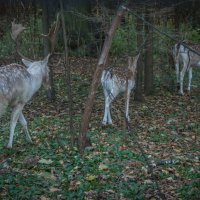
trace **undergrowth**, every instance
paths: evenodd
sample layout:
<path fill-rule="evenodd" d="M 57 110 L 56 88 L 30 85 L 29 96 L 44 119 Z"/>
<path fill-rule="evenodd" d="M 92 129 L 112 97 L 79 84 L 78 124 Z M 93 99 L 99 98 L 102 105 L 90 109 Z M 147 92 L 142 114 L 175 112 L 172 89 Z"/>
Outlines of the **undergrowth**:
<path fill-rule="evenodd" d="M 50 102 L 46 99 L 44 90 L 40 90 L 38 94 L 25 107 L 24 113 L 28 120 L 28 125 L 34 144 L 27 144 L 25 136 L 19 124 L 16 128 L 13 147 L 11 150 L 5 148 L 9 137 L 9 112 L 1 119 L 0 152 L 0 199 L 101 199 L 140 199 L 159 198 L 159 190 L 155 183 L 155 177 L 162 192 L 168 198 L 179 199 L 199 199 L 199 180 L 200 176 L 199 153 L 200 136 L 199 119 L 199 101 L 198 88 L 193 88 L 190 98 L 186 96 L 180 97 L 173 91 L 166 93 L 162 87 L 157 87 L 154 96 L 146 97 L 143 103 L 131 101 L 130 110 L 132 130 L 128 133 L 123 132 L 123 116 L 119 108 L 124 106 L 123 95 L 116 100 L 112 107 L 112 113 L 114 126 L 102 127 L 101 122 L 103 114 L 103 95 L 100 87 L 98 91 L 88 133 L 92 143 L 91 147 L 86 148 L 84 155 L 80 156 L 76 144 L 72 145 L 71 140 L 72 135 L 78 137 L 79 127 L 90 82 L 96 62 L 95 58 L 89 60 L 85 58 L 81 60 L 72 58 L 71 63 L 73 71 L 72 79 L 74 110 L 74 133 L 68 133 L 68 104 L 66 90 L 66 85 L 63 81 L 62 69 L 55 69 L 55 78 L 56 102 Z M 176 160 L 175 164 L 154 167 L 153 177 L 149 171 L 144 168 L 147 164 L 145 157 L 154 162 L 171 159 Z M 198 80 L 194 77 L 194 85 Z M 144 150 L 144 155 L 138 146 Z"/>

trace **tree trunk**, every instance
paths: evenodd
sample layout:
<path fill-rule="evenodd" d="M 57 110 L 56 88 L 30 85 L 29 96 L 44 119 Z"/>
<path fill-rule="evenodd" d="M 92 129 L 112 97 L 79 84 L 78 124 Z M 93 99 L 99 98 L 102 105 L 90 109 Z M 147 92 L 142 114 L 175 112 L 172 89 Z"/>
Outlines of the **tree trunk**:
<path fill-rule="evenodd" d="M 59 0 L 61 12 L 61 18 L 63 34 L 64 45 L 65 51 L 64 62 L 64 66 L 66 70 L 66 77 L 67 93 L 69 104 L 69 130 L 72 137 L 71 136 L 72 142 L 73 145 L 74 143 L 74 137 L 73 120 L 73 102 L 72 98 L 71 83 L 71 66 L 68 64 L 67 66 L 68 58 L 68 50 L 67 45 L 66 30 L 64 16 L 63 5 L 63 1 L 61 0 Z"/>
<path fill-rule="evenodd" d="M 145 95 L 149 95 L 152 94 L 153 90 L 153 32 L 152 28 L 147 25 L 145 25 L 145 33 L 147 37 L 145 52 L 145 60 L 144 77 L 144 89 Z M 149 23 L 153 24 L 152 16 L 151 15 L 147 9 L 146 14 L 146 21 L 151 22 Z"/>
<path fill-rule="evenodd" d="M 90 141 L 87 137 L 86 135 L 88 130 L 89 122 L 91 115 L 95 97 L 97 88 L 99 83 L 100 76 L 105 66 L 107 59 L 113 36 L 120 22 L 122 17 L 124 14 L 125 9 L 123 7 L 119 9 L 116 16 L 113 21 L 109 31 L 106 37 L 104 44 L 98 63 L 96 70 L 93 76 L 93 80 L 92 83 L 88 97 L 86 104 L 85 109 L 82 120 L 81 125 L 81 127 L 78 140 L 79 140 L 79 150 L 81 154 L 82 154 L 86 146 L 90 145 Z"/>
<path fill-rule="evenodd" d="M 41 5 L 42 3 L 42 24 L 43 34 L 48 34 L 49 28 L 49 21 L 48 6 L 48 2 L 46 0 L 42 0 Z M 54 84 L 53 75 L 53 71 L 50 65 L 49 66 L 50 70 L 49 74 L 50 78 L 51 90 L 50 100 L 55 100 L 55 93 Z M 44 43 L 44 50 L 43 52 L 44 56 L 47 56 L 50 51 L 50 44 L 49 40 L 44 37 L 43 41 Z M 46 96 L 49 97 L 49 95 Z"/>
<path fill-rule="evenodd" d="M 137 101 L 143 101 L 143 66 L 142 57 L 142 53 L 140 53 L 140 58 L 139 56 L 137 67 L 138 65 L 137 69 L 137 73 L 136 86 L 134 99 Z M 136 22 L 137 38 L 137 48 L 140 49 L 140 45 L 143 44 L 143 37 L 142 33 L 143 29 L 143 21 L 141 19 L 137 18 Z M 138 15 L 141 15 L 141 12 L 139 12 Z"/>
<path fill-rule="evenodd" d="M 42 24 L 43 34 L 46 34 L 44 35 L 48 34 L 49 28 L 49 23 L 48 8 L 48 2 L 46 0 L 42 0 Z M 44 45 L 44 50 L 43 52 L 44 56 L 47 56 L 50 51 L 50 46 L 49 39 L 48 41 L 45 37 L 43 41 Z"/>

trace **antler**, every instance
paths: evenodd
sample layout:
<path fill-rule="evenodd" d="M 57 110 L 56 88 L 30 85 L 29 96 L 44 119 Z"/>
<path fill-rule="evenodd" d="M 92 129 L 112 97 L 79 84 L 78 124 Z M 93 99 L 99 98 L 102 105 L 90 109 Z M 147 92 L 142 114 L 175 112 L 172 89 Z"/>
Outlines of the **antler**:
<path fill-rule="evenodd" d="M 51 56 L 54 52 L 56 40 L 57 33 L 59 29 L 60 25 L 60 15 L 58 12 L 56 21 L 55 21 L 50 29 L 48 34 L 46 35 L 42 34 L 40 35 L 48 39 L 49 39 L 50 43 L 50 54 Z M 14 19 L 13 23 L 12 21 L 12 26 L 11 37 L 14 42 L 15 42 L 16 50 L 17 54 L 21 57 L 27 60 L 32 61 L 34 61 L 26 57 L 20 52 L 19 47 L 19 36 L 26 28 L 21 25 L 23 24 L 16 24 Z"/>
<path fill-rule="evenodd" d="M 20 33 L 22 33 L 26 28 L 21 25 L 23 24 L 15 24 L 15 19 L 12 23 L 11 36 L 11 37 L 15 43 L 16 47 L 16 51 L 20 57 L 21 57 L 27 60 L 32 61 L 32 60 L 24 56 L 19 50 L 19 43 L 18 41 Z"/>
<path fill-rule="evenodd" d="M 11 36 L 14 41 L 16 41 L 18 37 L 18 35 L 26 29 L 26 28 L 21 25 L 23 24 L 15 24 L 15 19 L 12 23 L 12 29 Z"/>
<path fill-rule="evenodd" d="M 57 19 L 56 20 L 51 27 L 48 34 L 47 35 L 41 34 L 42 36 L 48 39 L 49 39 L 50 43 L 50 54 L 52 55 L 54 52 L 55 47 L 56 39 L 57 34 L 60 27 L 60 15 L 58 12 L 57 17 Z"/>

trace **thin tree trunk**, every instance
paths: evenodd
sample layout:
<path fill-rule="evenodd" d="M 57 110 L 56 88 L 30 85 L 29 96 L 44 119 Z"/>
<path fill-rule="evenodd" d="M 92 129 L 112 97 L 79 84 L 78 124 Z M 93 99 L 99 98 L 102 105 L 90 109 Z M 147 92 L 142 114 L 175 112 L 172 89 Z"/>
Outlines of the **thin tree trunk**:
<path fill-rule="evenodd" d="M 66 79 L 67 90 L 69 105 L 69 130 L 71 134 L 72 144 L 74 144 L 74 136 L 73 117 L 73 104 L 71 86 L 71 67 L 68 63 L 68 49 L 67 44 L 66 31 L 64 15 L 63 8 L 63 1 L 61 0 L 59 0 L 61 12 L 61 18 L 63 34 L 64 46 L 65 51 L 64 58 L 64 68 L 65 68 L 67 73 L 66 75 L 67 81 Z"/>
<path fill-rule="evenodd" d="M 136 82 L 136 86 L 134 99 L 137 101 L 143 101 L 143 66 L 142 57 L 142 53 L 140 53 L 140 56 L 138 60 L 137 77 Z M 136 24 L 137 36 L 137 48 L 140 49 L 140 45 L 143 44 L 143 37 L 142 33 L 143 29 L 143 21 L 141 19 L 137 18 Z M 138 13 L 139 15 L 142 13 Z"/>
<path fill-rule="evenodd" d="M 107 59 L 113 36 L 120 22 L 125 10 L 123 6 L 122 8 L 119 9 L 115 18 L 114 19 L 106 37 L 102 51 L 98 62 L 96 70 L 93 76 L 93 80 L 92 83 L 88 97 L 86 104 L 85 110 L 83 115 L 78 141 L 79 139 L 79 150 L 81 154 L 82 154 L 85 148 L 85 147 L 90 145 L 90 141 L 86 134 L 87 134 L 89 122 L 91 115 L 95 97 L 97 88 L 99 83 L 99 79 L 102 72 L 105 66 Z"/>
<path fill-rule="evenodd" d="M 49 21 L 48 6 L 48 2 L 46 0 L 42 0 L 42 12 L 43 10 L 42 15 L 42 22 L 43 34 L 48 34 L 49 28 Z M 49 74 L 51 87 L 51 100 L 55 100 L 55 93 L 54 84 L 53 75 L 53 71 L 50 65 L 49 66 L 50 70 Z M 47 56 L 50 51 L 50 44 L 48 39 L 45 38 L 43 39 L 44 43 L 44 56 Z M 47 97 L 49 97 L 48 95 L 47 93 Z"/>
<path fill-rule="evenodd" d="M 147 37 L 145 52 L 145 60 L 144 77 L 144 89 L 145 95 L 149 95 L 152 94 L 153 90 L 153 32 L 152 28 L 147 25 L 145 25 L 145 33 Z M 146 21 L 150 22 L 152 24 L 153 22 L 151 14 L 150 14 L 147 9 L 146 14 Z"/>
<path fill-rule="evenodd" d="M 48 2 L 46 0 L 42 0 L 42 24 L 43 34 L 46 34 L 44 35 L 48 34 L 49 28 L 49 23 L 48 8 Z M 48 41 L 45 37 L 43 40 L 44 46 L 44 56 L 47 56 L 50 51 L 50 46 L 49 39 Z"/>

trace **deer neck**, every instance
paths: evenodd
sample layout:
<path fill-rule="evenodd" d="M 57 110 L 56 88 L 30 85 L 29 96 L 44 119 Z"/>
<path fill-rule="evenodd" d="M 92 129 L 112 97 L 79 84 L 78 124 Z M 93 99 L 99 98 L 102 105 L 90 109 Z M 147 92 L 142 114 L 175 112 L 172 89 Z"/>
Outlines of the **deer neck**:
<path fill-rule="evenodd" d="M 33 95 L 38 89 L 39 91 L 40 86 L 41 88 L 43 77 L 43 73 L 41 68 L 39 67 L 34 67 L 36 66 L 28 68 L 28 71 L 31 75 L 31 87 Z"/>

